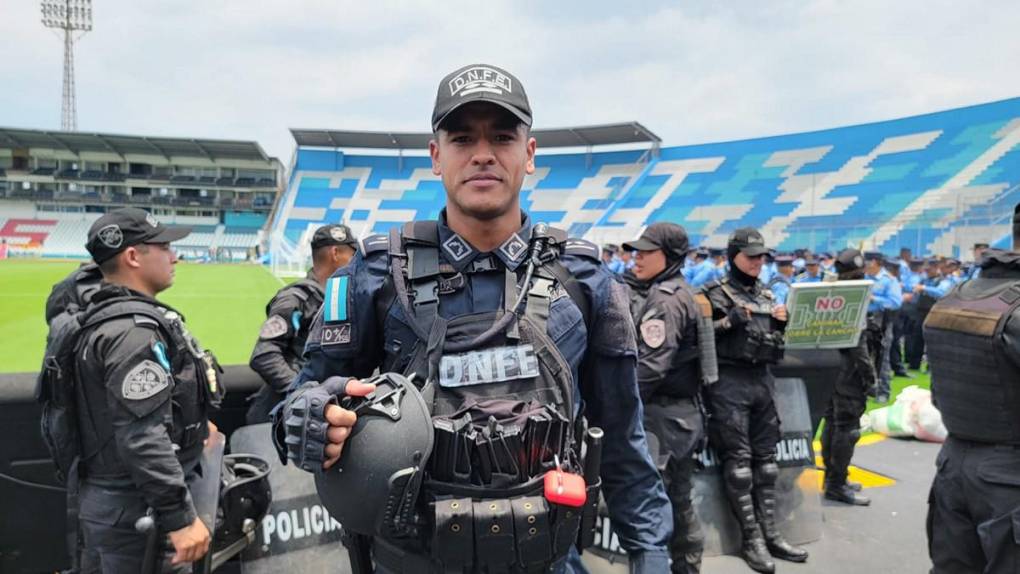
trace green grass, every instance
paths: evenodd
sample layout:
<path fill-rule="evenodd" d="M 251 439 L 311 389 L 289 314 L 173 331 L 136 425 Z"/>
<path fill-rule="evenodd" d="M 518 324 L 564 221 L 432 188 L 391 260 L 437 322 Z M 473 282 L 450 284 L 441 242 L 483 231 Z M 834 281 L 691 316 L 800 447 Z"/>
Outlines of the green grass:
<path fill-rule="evenodd" d="M 903 389 L 908 386 L 915 385 L 924 389 L 930 389 L 930 374 L 917 371 L 911 371 L 913 378 L 899 377 L 894 377 L 890 384 L 891 390 L 890 402 L 887 404 L 892 404 Z M 869 399 L 867 405 L 867 412 L 887 405 L 876 403 L 873 399 Z"/>
<path fill-rule="evenodd" d="M 176 308 L 184 315 L 189 328 L 204 346 L 214 351 L 223 364 L 247 363 L 260 326 L 265 317 L 265 305 L 282 284 L 262 267 L 239 264 L 208 265 L 181 263 L 177 265 L 175 285 L 160 295 L 159 299 Z M 28 260 L 0 260 L 0 372 L 35 372 L 40 365 L 47 331 L 44 315 L 45 302 L 52 286 L 78 266 L 77 262 Z"/>

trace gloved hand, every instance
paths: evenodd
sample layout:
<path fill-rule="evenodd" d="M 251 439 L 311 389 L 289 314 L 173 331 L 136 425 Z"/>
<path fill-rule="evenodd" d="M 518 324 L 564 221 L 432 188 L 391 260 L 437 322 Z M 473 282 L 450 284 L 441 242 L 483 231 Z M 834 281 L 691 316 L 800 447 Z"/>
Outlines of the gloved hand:
<path fill-rule="evenodd" d="M 630 574 L 658 574 L 670 572 L 670 559 L 667 552 L 664 548 L 663 550 L 649 550 L 638 553 L 632 553 L 628 555 L 629 569 Z"/>
<path fill-rule="evenodd" d="M 749 313 L 745 307 L 736 306 L 731 308 L 727 314 L 727 318 L 732 328 L 735 328 L 744 325 L 749 321 Z"/>
<path fill-rule="evenodd" d="M 326 458 L 325 447 L 328 441 L 327 432 L 330 426 L 325 417 L 326 406 L 338 404 L 340 398 L 346 396 L 346 388 L 349 378 L 333 376 L 320 383 L 309 381 L 290 394 L 282 407 L 273 416 L 282 422 L 287 458 L 300 468 L 310 472 L 320 471 Z"/>

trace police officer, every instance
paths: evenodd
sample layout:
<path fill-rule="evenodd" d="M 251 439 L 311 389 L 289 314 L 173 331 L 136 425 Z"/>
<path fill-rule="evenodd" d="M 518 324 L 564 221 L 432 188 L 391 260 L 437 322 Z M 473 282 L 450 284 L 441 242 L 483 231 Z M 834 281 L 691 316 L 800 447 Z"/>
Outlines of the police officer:
<path fill-rule="evenodd" d="M 313 234 L 311 245 L 313 266 L 304 278 L 280 289 L 266 306 L 267 320 L 263 323 L 248 365 L 261 376 L 266 385 L 254 395 L 245 420 L 249 425 L 269 422 L 270 410 L 283 399 L 287 389 L 293 382 L 303 363 L 302 357 L 309 327 L 323 300 L 323 284 L 339 268 L 348 264 L 356 251 L 357 240 L 346 225 L 332 224 L 319 227 Z"/>
<path fill-rule="evenodd" d="M 860 436 L 860 418 L 866 409 L 867 393 L 876 384 L 876 376 L 869 352 L 866 338 L 863 333 L 856 347 L 839 350 L 842 366 L 824 415 L 825 423 L 821 437 L 822 455 L 825 468 L 824 498 L 848 504 L 865 506 L 870 504 L 870 499 L 856 492 L 859 486 L 848 483 L 847 478 L 849 465 L 852 458 L 856 443 Z M 835 265 L 840 281 L 864 279 L 864 258 L 857 249 L 846 249 L 838 255 Z"/>
<path fill-rule="evenodd" d="M 890 397 L 892 372 L 889 363 L 889 358 L 893 337 L 891 316 L 893 311 L 897 311 L 902 303 L 902 292 L 898 283 L 886 270 L 884 266 L 885 257 L 881 252 L 864 252 L 865 266 L 865 278 L 873 281 L 872 296 L 868 309 L 868 330 L 870 344 L 869 348 L 874 362 L 878 383 L 874 391 L 876 403 L 887 403 Z"/>
<path fill-rule="evenodd" d="M 903 290 L 903 304 L 901 308 L 900 321 L 904 341 L 903 350 L 903 363 L 906 368 L 904 372 L 909 375 L 906 369 L 919 370 L 924 348 L 923 337 L 921 330 L 920 297 L 915 288 L 925 277 L 923 259 L 913 259 L 908 262 L 908 271 L 902 280 Z"/>
<path fill-rule="evenodd" d="M 927 527 L 930 554 L 936 574 L 967 572 L 1001 573 L 1015 572 L 1020 560 L 1020 545 L 1017 541 L 1020 524 L 1020 395 L 1017 382 L 1020 378 L 1020 348 L 1016 343 L 1020 334 L 1020 204 L 1014 214 L 1013 251 L 990 249 L 985 252 L 979 278 L 967 281 L 940 299 L 933 307 L 923 327 L 932 377 L 932 394 L 949 434 L 936 460 L 937 472 L 930 491 Z"/>
<path fill-rule="evenodd" d="M 434 173 L 442 178 L 448 201 L 438 221 L 416 221 L 392 230 L 388 237 L 368 237 L 350 265 L 330 277 L 324 304 L 313 325 L 306 349 L 308 358 L 285 404 L 274 414 L 277 447 L 298 466 L 318 473 L 335 465 L 357 416 L 332 402 L 339 396 L 369 394 L 374 388 L 360 380 L 376 370 L 412 373 L 432 393 L 437 444 L 475 432 L 475 423 L 458 418 L 459 430 L 450 430 L 451 416 L 460 409 L 469 414 L 487 397 L 503 396 L 502 408 L 523 402 L 538 411 L 535 428 L 554 426 L 570 436 L 568 421 L 578 422 L 581 399 L 588 424 L 605 429 L 601 477 L 611 517 L 634 572 L 664 572 L 669 569 L 667 545 L 672 524 L 669 501 L 646 444 L 636 374 L 636 341 L 625 286 L 599 261 L 599 247 L 532 221 L 520 209 L 519 194 L 525 175 L 533 172 L 536 142 L 530 135 L 531 109 L 520 82 L 506 71 L 485 64 L 458 69 L 441 81 L 431 122 L 436 138 L 429 144 Z M 398 538 L 371 533 L 375 568 L 381 572 L 433 572 L 457 562 L 459 572 L 485 571 L 494 560 L 503 571 L 562 569 L 578 528 L 565 521 L 569 513 L 543 514 L 535 528 L 561 528 L 551 552 L 547 543 L 520 547 L 528 556 L 505 556 L 471 550 L 490 547 L 490 528 L 476 527 L 465 542 L 466 551 L 433 543 L 431 526 L 422 525 L 418 535 Z M 503 499 L 484 468 L 441 466 L 441 457 L 430 457 L 425 474 L 432 477 L 417 495 L 419 511 L 449 533 L 449 504 L 428 505 L 450 489 L 474 488 L 479 499 Z M 540 454 L 534 469 L 521 469 L 503 485 L 532 493 L 519 482 L 551 467 L 548 454 Z M 567 471 L 578 453 L 568 440 L 550 439 L 542 443 L 562 455 L 557 457 Z M 462 368 L 470 353 L 484 368 Z M 478 430 L 498 438 L 501 430 Z M 526 568 L 518 561 L 537 561 Z"/>
<path fill-rule="evenodd" d="M 709 257 L 696 268 L 690 283 L 692 287 L 699 287 L 726 276 L 726 250 L 719 248 L 709 248 Z"/>
<path fill-rule="evenodd" d="M 159 531 L 167 533 L 173 550 L 163 565 L 164 570 L 191 571 L 186 563 L 200 559 L 209 549 L 210 533 L 196 513 L 188 487 L 211 429 L 207 414 L 218 401 L 215 360 L 196 343 L 184 326 L 182 316 L 154 297 L 172 285 L 177 258 L 169 243 L 187 236 L 187 228 L 168 228 L 141 209 L 125 208 L 102 215 L 90 228 L 86 246 L 104 276 L 101 288 L 92 295 L 89 318 L 107 309 L 113 317 L 82 333 L 75 364 L 81 451 L 80 522 L 88 561 L 82 564 L 83 572 L 141 573 L 147 535 L 135 531 L 134 522 L 151 509 Z"/>
<path fill-rule="evenodd" d="M 969 279 L 975 279 L 980 276 L 981 262 L 984 252 L 991 246 L 985 242 L 978 242 L 973 245 L 973 252 L 974 260 L 969 269 L 964 276 Z"/>
<path fill-rule="evenodd" d="M 783 335 L 787 319 L 786 309 L 758 279 L 767 249 L 762 235 L 754 228 L 740 228 L 730 236 L 727 249 L 730 270 L 726 277 L 705 287 L 705 292 L 712 306 L 719 366 L 719 381 L 705 390 L 710 419 L 709 430 L 711 444 L 718 450 L 723 461 L 723 475 L 725 490 L 742 532 L 742 557 L 754 571 L 773 573 L 775 566 L 769 555 L 785 560 L 804 562 L 809 553 L 786 542 L 776 526 L 776 495 L 775 486 L 779 471 L 776 461 L 776 446 L 780 438 L 778 417 L 774 401 L 774 382 L 769 367 L 782 359 L 784 348 Z"/>
<path fill-rule="evenodd" d="M 914 285 L 914 298 L 917 303 L 917 314 L 918 318 L 915 323 L 913 351 L 908 359 L 908 366 L 912 369 L 920 369 L 926 346 L 924 339 L 923 324 L 934 305 L 951 290 L 953 285 L 950 279 L 943 277 L 939 260 L 934 258 L 926 260 L 925 271 L 926 276 Z"/>
<path fill-rule="evenodd" d="M 794 257 L 787 255 L 777 255 L 775 261 L 778 270 L 767 283 L 768 289 L 771 290 L 777 302 L 784 304 L 786 303 L 793 280 L 794 269 L 793 264 Z"/>
<path fill-rule="evenodd" d="M 658 441 L 660 468 L 664 468 L 663 477 L 673 508 L 674 531 L 670 546 L 673 573 L 683 574 L 700 571 L 703 542 L 701 527 L 692 505 L 691 494 L 696 463 L 693 457 L 704 436 L 704 423 L 700 403 L 701 373 L 699 367 L 698 322 L 701 310 L 695 300 L 695 294 L 680 275 L 689 246 L 686 232 L 681 225 L 658 221 L 647 228 L 638 240 L 624 243 L 623 248 L 635 252 L 634 278 L 631 282 L 631 308 L 638 333 L 638 383 L 645 410 L 645 430 Z"/>

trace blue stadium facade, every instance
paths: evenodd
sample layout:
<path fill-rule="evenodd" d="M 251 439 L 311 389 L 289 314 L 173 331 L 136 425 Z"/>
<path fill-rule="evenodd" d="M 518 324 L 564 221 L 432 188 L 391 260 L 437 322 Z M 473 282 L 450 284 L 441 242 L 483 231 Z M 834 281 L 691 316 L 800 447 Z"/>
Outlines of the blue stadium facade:
<path fill-rule="evenodd" d="M 536 174 L 526 179 L 521 201 L 532 216 L 598 242 L 617 242 L 635 237 L 646 224 L 665 220 L 684 224 L 696 244 L 722 244 L 731 230 L 748 225 L 761 229 L 776 248 L 838 249 L 851 244 L 893 252 L 903 245 L 919 253 L 966 256 L 971 243 L 980 240 L 1005 244 L 1012 207 L 1020 198 L 1020 98 L 1014 99 L 889 121 L 805 133 L 702 145 L 588 153 L 559 153 L 539 148 Z M 412 219 L 436 217 L 444 202 L 444 191 L 425 156 L 398 157 L 298 146 L 286 191 L 278 205 L 272 225 L 273 235 L 299 245 L 311 228 L 323 222 L 346 221 L 359 233 L 380 232 Z"/>

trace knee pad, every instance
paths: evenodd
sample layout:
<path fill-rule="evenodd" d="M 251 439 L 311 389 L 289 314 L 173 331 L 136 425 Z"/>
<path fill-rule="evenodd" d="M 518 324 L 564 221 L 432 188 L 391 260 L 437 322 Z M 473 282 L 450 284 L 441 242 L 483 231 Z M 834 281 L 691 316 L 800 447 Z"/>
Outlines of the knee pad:
<path fill-rule="evenodd" d="M 756 465 L 754 473 L 754 482 L 757 484 L 774 484 L 778 478 L 779 468 L 777 464 L 773 461 L 767 461 Z"/>
<path fill-rule="evenodd" d="M 753 485 L 753 474 L 750 467 L 739 463 L 731 463 L 726 465 L 724 472 L 724 478 L 735 490 L 747 490 Z"/>
<path fill-rule="evenodd" d="M 855 444 L 859 440 L 861 436 L 861 432 L 859 426 L 848 431 L 847 435 L 852 444 Z"/>

